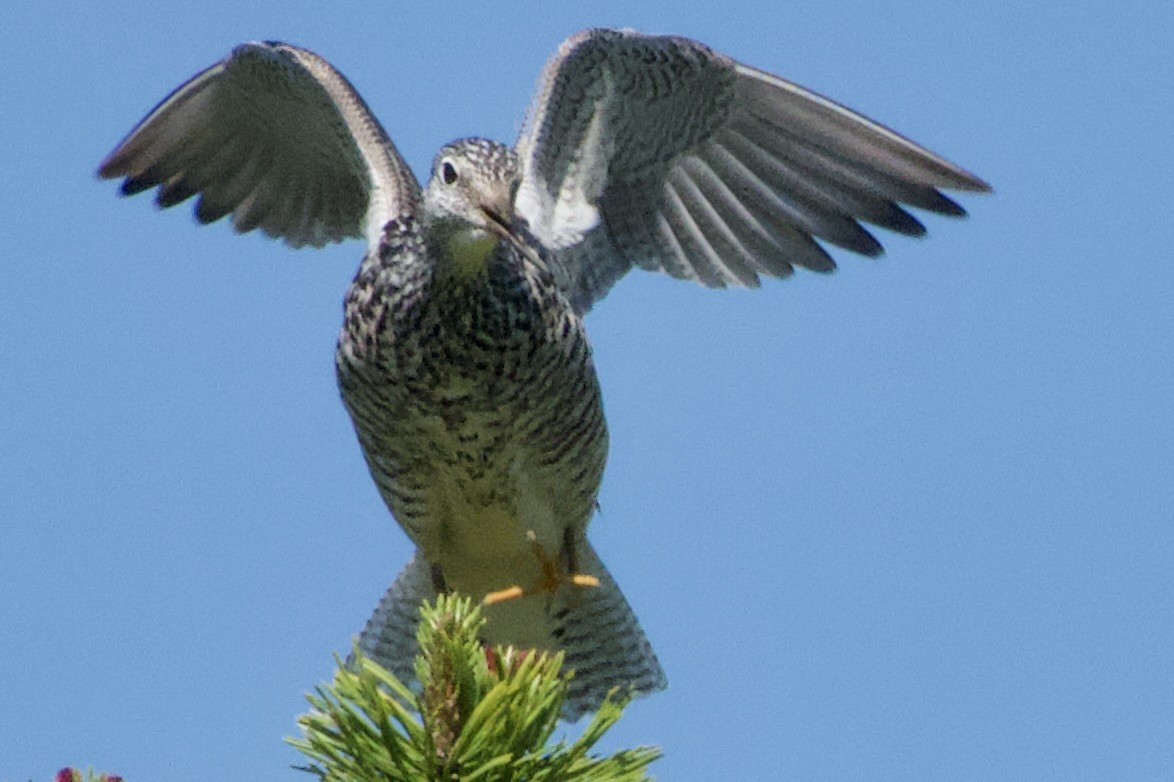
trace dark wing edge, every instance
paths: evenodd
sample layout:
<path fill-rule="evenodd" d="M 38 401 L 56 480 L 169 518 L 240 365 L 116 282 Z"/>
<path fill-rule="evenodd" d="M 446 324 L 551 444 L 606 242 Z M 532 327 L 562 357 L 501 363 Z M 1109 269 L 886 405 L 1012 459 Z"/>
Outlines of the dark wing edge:
<path fill-rule="evenodd" d="M 364 101 L 345 78 L 327 62 L 310 51 L 278 42 L 251 42 L 237 46 L 227 58 L 192 77 L 160 102 L 98 166 L 101 178 L 125 178 L 120 191 L 126 196 L 158 186 L 156 202 L 168 208 L 199 194 L 194 214 L 201 223 L 209 223 L 231 214 L 234 230 L 243 233 L 257 228 L 294 246 L 317 246 L 365 235 L 374 247 L 389 216 L 414 207 L 419 199 L 419 184 Z"/>
<path fill-rule="evenodd" d="M 821 242 L 874 258 L 884 250 L 862 222 L 916 237 L 926 230 L 902 205 L 954 217 L 966 212 L 940 190 L 989 191 L 987 183 L 893 131 L 807 89 L 735 61 L 685 38 L 645 36 L 631 31 L 591 30 L 569 39 L 547 65 L 518 148 L 524 172 L 516 203 L 517 212 L 554 256 L 557 276 L 578 312 L 584 312 L 634 265 L 713 286 L 758 286 L 760 275 L 787 277 L 795 266 L 830 272 L 836 265 Z"/>

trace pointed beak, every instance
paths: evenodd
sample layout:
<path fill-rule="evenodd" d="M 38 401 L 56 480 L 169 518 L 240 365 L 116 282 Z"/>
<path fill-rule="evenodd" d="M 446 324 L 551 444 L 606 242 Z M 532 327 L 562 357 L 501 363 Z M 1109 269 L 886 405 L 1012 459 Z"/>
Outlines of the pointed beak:
<path fill-rule="evenodd" d="M 503 240 L 513 245 L 516 250 L 536 263 L 542 263 L 539 252 L 530 243 L 527 232 L 524 228 L 520 231 L 515 229 L 513 224 L 504 217 L 502 213 L 483 206 L 480 210 L 485 217 L 487 229 L 498 236 Z"/>
<path fill-rule="evenodd" d="M 481 206 L 480 210 L 485 217 L 487 228 L 491 231 L 504 239 L 513 240 L 514 236 L 509 223 L 501 213 L 493 209 Z"/>
<path fill-rule="evenodd" d="M 478 207 L 485 219 L 486 228 L 504 239 L 513 239 L 514 235 L 512 218 L 513 212 L 513 189 L 508 182 L 496 181 L 487 186 L 478 193 Z"/>

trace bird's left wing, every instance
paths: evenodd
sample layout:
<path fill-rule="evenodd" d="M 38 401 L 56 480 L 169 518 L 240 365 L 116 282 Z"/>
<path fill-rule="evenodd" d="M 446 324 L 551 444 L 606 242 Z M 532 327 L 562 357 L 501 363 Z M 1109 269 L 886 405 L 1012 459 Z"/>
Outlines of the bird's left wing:
<path fill-rule="evenodd" d="M 634 265 L 711 285 L 758 285 L 758 275 L 787 276 L 795 265 L 825 272 L 835 264 L 815 238 L 868 256 L 881 253 L 880 243 L 858 223 L 864 221 L 906 234 L 919 235 L 925 230 L 899 203 L 954 216 L 965 212 L 938 189 L 989 190 L 982 180 L 869 119 L 797 85 L 734 61 L 692 40 L 599 28 L 569 38 L 546 66 L 517 147 L 522 173 L 514 210 L 553 257 L 554 273 L 578 312 L 585 311 Z"/>
<path fill-rule="evenodd" d="M 227 58 L 189 79 L 153 109 L 100 165 L 99 174 L 105 178 L 125 177 L 121 192 L 131 194 L 159 186 L 157 202 L 167 208 L 199 194 L 195 212 L 200 222 L 209 223 L 231 213 L 237 232 L 259 229 L 294 246 L 319 245 L 365 235 L 376 246 L 387 218 L 416 207 L 420 197 L 418 182 L 360 96 L 338 71 L 315 53 L 279 42 L 255 42 L 238 45 Z"/>

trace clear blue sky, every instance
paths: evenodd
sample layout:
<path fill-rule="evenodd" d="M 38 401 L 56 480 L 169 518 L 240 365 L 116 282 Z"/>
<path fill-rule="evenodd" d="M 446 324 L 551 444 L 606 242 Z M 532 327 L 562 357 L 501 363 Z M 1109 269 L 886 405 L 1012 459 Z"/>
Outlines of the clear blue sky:
<path fill-rule="evenodd" d="M 0 370 L 0 781 L 47 780 L 60 765 L 93 765 L 140 781 L 303 779 L 281 737 L 294 733 L 303 693 L 328 676 L 410 550 L 376 493 L 335 390 L 332 357 L 342 295 L 363 250 L 358 243 L 300 253 L 222 225 L 198 229 L 187 207 L 158 214 L 147 195 L 125 201 L 93 176 L 98 160 L 168 91 L 245 39 L 282 39 L 313 48 L 336 64 L 362 92 L 406 158 L 422 175 L 440 144 L 470 134 L 513 140 L 541 65 L 565 36 L 592 24 L 683 34 L 825 93 L 887 123 L 990 180 L 997 194 L 963 199 L 971 220 L 926 219 L 932 236 L 922 242 L 888 235 L 883 260 L 846 257 L 833 277 L 803 274 L 755 292 L 714 292 L 646 274 L 629 276 L 589 317 L 612 433 L 612 453 L 592 537 L 638 612 L 670 676 L 669 690 L 632 706 L 610 745 L 660 744 L 660 779 L 1145 780 L 1174 778 L 1174 152 L 1170 3 L 728 3 L 427 4 L 427 13 L 392 2 L 81 3 L 59 9 L 22 0 L 6 5 L 2 43 Z"/>

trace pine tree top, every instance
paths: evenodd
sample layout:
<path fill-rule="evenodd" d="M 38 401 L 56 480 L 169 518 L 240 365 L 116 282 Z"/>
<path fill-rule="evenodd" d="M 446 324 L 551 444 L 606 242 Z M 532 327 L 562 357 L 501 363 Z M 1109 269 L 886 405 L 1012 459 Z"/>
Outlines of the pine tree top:
<path fill-rule="evenodd" d="M 422 686 L 418 694 L 356 649 L 349 662 L 340 661 L 332 683 L 318 687 L 308 698 L 313 710 L 298 719 L 305 737 L 289 741 L 312 761 L 303 769 L 328 782 L 418 781 L 425 780 L 628 782 L 650 779 L 645 770 L 660 754 L 658 748 L 643 746 L 600 757 L 589 754 L 593 746 L 620 717 L 630 696 L 614 691 L 574 742 L 552 741 L 567 688 L 561 654 L 525 653 L 509 648 L 486 649 L 477 636 L 483 621 L 479 608 L 466 598 L 441 595 L 434 604 L 422 607 L 416 668 Z"/>

